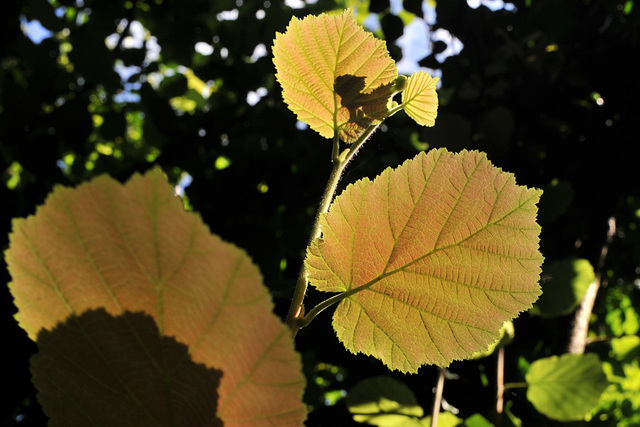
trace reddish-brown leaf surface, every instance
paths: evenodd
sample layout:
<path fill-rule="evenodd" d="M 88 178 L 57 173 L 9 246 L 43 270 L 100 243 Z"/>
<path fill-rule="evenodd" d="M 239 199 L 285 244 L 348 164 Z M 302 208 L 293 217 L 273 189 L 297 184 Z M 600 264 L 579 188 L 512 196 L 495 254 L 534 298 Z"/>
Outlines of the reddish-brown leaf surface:
<path fill-rule="evenodd" d="M 373 181 L 365 179 L 349 186 L 336 200 L 321 220 L 322 236 L 311 245 L 306 259 L 310 283 L 321 291 L 351 293 L 338 306 L 333 317 L 333 327 L 348 350 L 376 356 L 391 368 L 413 373 L 423 364 L 448 365 L 451 361 L 470 357 L 474 352 L 484 350 L 496 339 L 503 323 L 529 308 L 541 292 L 538 283 L 542 257 L 538 248 L 540 228 L 536 222 L 537 206 L 541 191 L 516 185 L 513 175 L 502 171 L 491 164 L 482 153 L 464 151 L 456 155 L 442 149 L 420 154 L 394 170 L 388 169 Z"/>
<path fill-rule="evenodd" d="M 325 138 L 332 138 L 337 131 L 344 142 L 353 142 L 370 124 L 378 123 L 386 118 L 388 102 L 392 95 L 392 84 L 397 76 L 397 68 L 387 49 L 384 41 L 378 39 L 358 25 L 353 15 L 353 10 L 349 9 L 338 15 L 308 16 L 302 19 L 293 17 L 285 33 L 277 33 L 273 48 L 273 59 L 277 72 L 276 76 L 282 87 L 284 100 L 300 121 L 304 122 Z"/>
<path fill-rule="evenodd" d="M 301 400 L 304 384 L 300 361 L 286 328 L 272 312 L 272 302 L 258 270 L 243 251 L 212 234 L 197 215 L 185 211 L 160 171 L 155 170 L 143 176 L 136 175 L 124 186 L 105 176 L 74 189 L 57 188 L 33 217 L 15 220 L 6 257 L 12 278 L 10 286 L 18 311 L 16 319 L 34 341 L 42 330 L 50 331 L 59 324 L 93 309 L 103 309 L 113 317 L 140 311 L 155 320 L 160 334 L 187 346 L 189 355 L 193 362 L 222 372 L 218 395 L 218 415 L 226 425 L 300 425 L 306 414 Z"/>

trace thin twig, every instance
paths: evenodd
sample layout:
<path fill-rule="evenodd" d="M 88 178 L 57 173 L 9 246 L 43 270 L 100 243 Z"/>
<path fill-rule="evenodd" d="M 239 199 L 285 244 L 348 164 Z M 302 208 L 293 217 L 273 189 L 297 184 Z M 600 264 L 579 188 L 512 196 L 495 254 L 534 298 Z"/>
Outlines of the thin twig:
<path fill-rule="evenodd" d="M 436 427 L 437 425 L 439 415 L 442 402 L 443 390 L 444 385 L 445 375 L 446 368 L 438 367 L 439 375 L 434 397 L 433 407 L 432 410 L 431 427 Z"/>
<path fill-rule="evenodd" d="M 497 358 L 497 372 L 496 377 L 497 383 L 496 410 L 495 427 L 501 427 L 501 423 L 504 406 L 504 350 L 504 346 L 500 345 L 498 349 Z"/>
<path fill-rule="evenodd" d="M 614 217 L 610 217 L 608 221 L 609 226 L 606 240 L 602 247 L 597 267 L 595 280 L 589 286 L 580 306 L 576 312 L 574 319 L 574 324 L 571 335 L 571 339 L 568 348 L 568 352 L 574 354 L 580 354 L 584 353 L 586 344 L 589 322 L 599 288 L 601 284 L 603 270 L 609 246 L 611 243 L 616 232 L 616 222 Z"/>

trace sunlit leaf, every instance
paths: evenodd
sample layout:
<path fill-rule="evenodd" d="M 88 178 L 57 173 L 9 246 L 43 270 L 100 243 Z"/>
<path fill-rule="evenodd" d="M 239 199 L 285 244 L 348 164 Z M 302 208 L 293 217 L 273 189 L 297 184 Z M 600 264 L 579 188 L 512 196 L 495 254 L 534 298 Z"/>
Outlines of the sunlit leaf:
<path fill-rule="evenodd" d="M 405 384 L 387 376 L 379 376 L 365 379 L 349 390 L 345 404 L 355 421 L 383 427 L 406 425 L 410 423 L 419 425 L 418 418 L 423 417 L 423 409 L 418 403 L 411 389 Z"/>
<path fill-rule="evenodd" d="M 541 191 L 516 185 L 513 175 L 494 167 L 482 153 L 464 151 L 456 155 L 442 149 L 420 154 L 394 170 L 388 169 L 373 181 L 365 179 L 348 186 L 321 219 L 322 236 L 311 244 L 306 261 L 310 283 L 323 292 L 349 292 L 348 296 L 340 302 L 333 316 L 333 325 L 338 337 L 349 351 L 373 355 L 391 368 L 414 373 L 423 364 L 448 365 L 452 360 L 468 358 L 475 352 L 484 350 L 497 339 L 503 323 L 529 308 L 541 292 L 538 283 L 542 257 L 538 249 L 540 227 L 536 222 L 537 203 Z"/>
<path fill-rule="evenodd" d="M 640 309 L 631 298 L 629 293 L 617 288 L 608 291 L 606 297 L 607 313 L 606 311 L 605 322 L 610 329 L 613 335 L 617 336 L 638 334 L 640 330 Z"/>
<path fill-rule="evenodd" d="M 304 122 L 325 138 L 332 138 L 337 131 L 343 141 L 352 142 L 370 125 L 381 121 L 386 117 L 394 80 L 397 76 L 397 69 L 386 48 L 385 42 L 377 39 L 358 25 L 353 16 L 353 12 L 350 8 L 339 15 L 308 16 L 302 19 L 293 17 L 285 33 L 277 33 L 273 48 L 273 59 L 277 72 L 276 76 L 282 87 L 284 100 L 300 121 Z"/>
<path fill-rule="evenodd" d="M 635 360 L 640 361 L 640 336 L 624 336 L 620 338 L 613 338 L 611 341 L 611 353 L 614 358 L 621 361 L 631 362 Z M 640 392 L 640 383 L 638 383 L 639 387 Z"/>
<path fill-rule="evenodd" d="M 440 412 L 438 416 L 437 427 L 453 427 L 466 426 L 463 420 L 459 418 L 451 412 Z M 430 415 L 421 419 L 421 426 L 429 427 L 433 424 L 431 422 L 432 418 Z"/>
<path fill-rule="evenodd" d="M 619 364 L 604 361 L 602 364 L 603 369 L 610 383 L 601 396 L 598 406 L 593 412 L 599 412 L 608 416 L 618 421 L 617 426 L 628 427 L 634 427 L 640 425 L 640 359 L 636 356 L 634 359 L 626 363 Z"/>
<path fill-rule="evenodd" d="M 418 71 L 408 78 L 407 85 L 405 90 L 402 95 L 402 104 L 406 113 L 419 124 L 425 126 L 433 126 L 437 115 L 438 101 L 436 90 L 436 85 L 439 79 L 431 77 L 428 73 L 422 71 Z"/>
<path fill-rule="evenodd" d="M 464 422 L 461 426 L 468 427 L 493 427 L 493 424 L 486 419 L 485 417 L 480 414 L 476 413 L 464 420 Z"/>
<path fill-rule="evenodd" d="M 116 318 L 127 313 L 144 313 L 154 320 L 161 336 L 169 337 L 186 346 L 192 362 L 221 372 L 217 415 L 226 425 L 300 425 L 305 413 L 301 400 L 304 384 L 299 357 L 295 352 L 288 330 L 272 312 L 273 305 L 259 272 L 245 252 L 213 235 L 196 214 L 186 212 L 160 170 L 154 170 L 144 176 L 136 175 L 124 186 L 104 175 L 75 189 L 57 188 L 33 217 L 15 220 L 6 257 L 12 278 L 10 286 L 18 311 L 16 318 L 32 339 L 37 340 L 40 333 L 72 321 L 90 310 L 99 309 Z M 96 336 L 95 347 L 99 349 L 101 336 Z M 141 342 L 147 352 L 152 353 L 154 349 Z M 183 415 L 174 413 L 176 420 Z"/>
<path fill-rule="evenodd" d="M 513 322 L 510 320 L 505 322 L 499 333 L 499 338 L 494 343 L 490 344 L 488 348 L 482 351 L 474 353 L 473 358 L 476 359 L 487 357 L 494 353 L 497 348 L 504 347 L 512 342 L 514 337 L 515 333 Z"/>
<path fill-rule="evenodd" d="M 541 359 L 534 362 L 525 377 L 528 384 L 527 397 L 537 410 L 550 418 L 562 421 L 582 420 L 597 404 L 608 383 L 597 354 L 591 354 L 568 354 Z"/>

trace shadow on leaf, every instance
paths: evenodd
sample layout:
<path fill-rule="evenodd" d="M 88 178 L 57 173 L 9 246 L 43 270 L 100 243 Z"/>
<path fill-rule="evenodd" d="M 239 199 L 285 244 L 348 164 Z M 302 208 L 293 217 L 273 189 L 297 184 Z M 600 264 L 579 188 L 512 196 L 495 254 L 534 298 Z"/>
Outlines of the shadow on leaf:
<path fill-rule="evenodd" d="M 187 347 L 171 337 L 161 336 L 153 319 L 146 314 L 126 312 L 123 316 L 113 317 L 101 309 L 71 318 L 51 331 L 43 330 L 38 336 L 39 353 L 31 358 L 31 369 L 34 383 L 39 390 L 38 398 L 51 421 L 50 425 L 77 426 L 119 426 L 123 424 L 165 426 L 224 425 L 216 416 L 218 404 L 218 388 L 223 374 L 220 370 L 208 368 L 191 360 Z"/>
<path fill-rule="evenodd" d="M 393 94 L 393 83 L 385 84 L 373 89 L 365 89 L 365 77 L 346 74 L 337 77 L 334 84 L 334 91 L 340 98 L 339 104 L 348 111 L 347 115 L 338 113 L 340 138 L 345 142 L 350 143 L 357 139 L 370 125 L 378 123 L 384 120 L 388 114 L 388 103 Z"/>

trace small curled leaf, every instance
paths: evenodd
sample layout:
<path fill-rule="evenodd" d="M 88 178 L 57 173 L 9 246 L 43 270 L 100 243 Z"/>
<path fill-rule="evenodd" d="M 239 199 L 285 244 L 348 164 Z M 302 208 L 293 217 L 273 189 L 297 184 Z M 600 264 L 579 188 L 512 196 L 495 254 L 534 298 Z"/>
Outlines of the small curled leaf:
<path fill-rule="evenodd" d="M 419 71 L 410 76 L 402 96 L 403 108 L 408 115 L 419 124 L 423 126 L 433 126 L 437 115 L 438 101 L 436 90 L 436 85 L 439 79 L 431 77 L 427 72 Z"/>
<path fill-rule="evenodd" d="M 406 76 L 401 75 L 396 78 L 396 79 L 394 83 L 394 91 L 396 92 L 400 92 L 404 90 L 406 88 L 407 84 L 407 80 L 408 80 Z"/>

